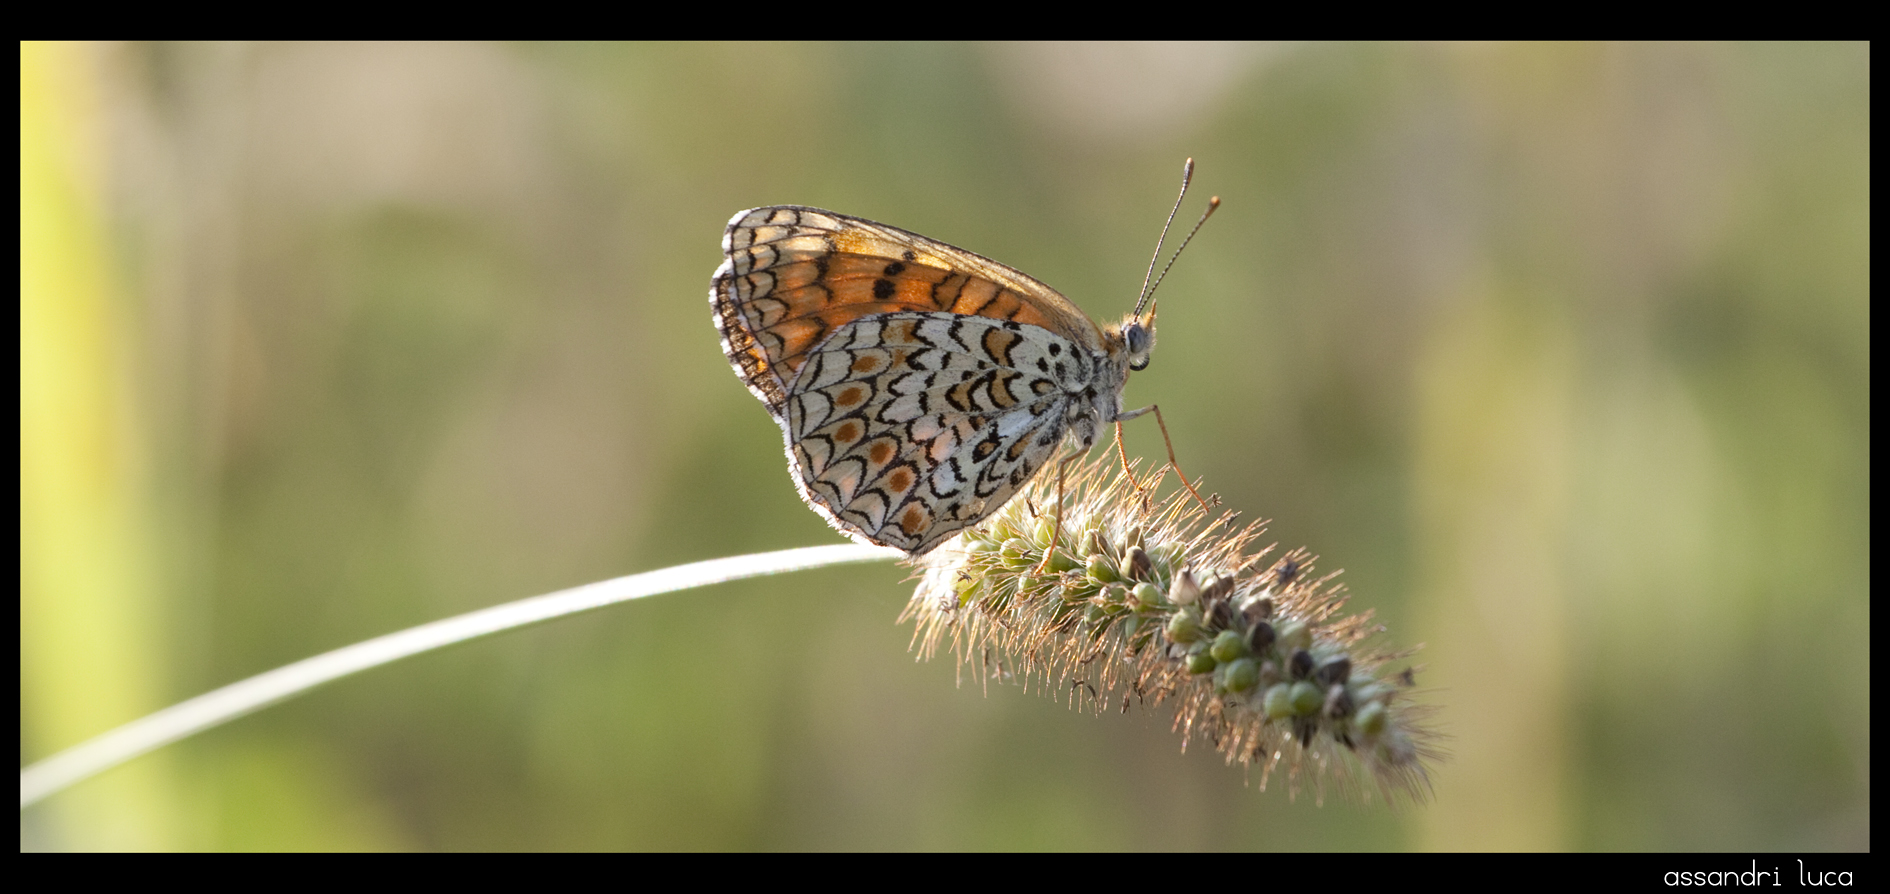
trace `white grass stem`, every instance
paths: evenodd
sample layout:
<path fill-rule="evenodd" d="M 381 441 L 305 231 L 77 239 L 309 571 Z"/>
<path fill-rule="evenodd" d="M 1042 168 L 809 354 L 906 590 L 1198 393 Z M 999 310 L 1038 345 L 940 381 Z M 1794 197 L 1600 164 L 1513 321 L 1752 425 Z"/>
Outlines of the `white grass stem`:
<path fill-rule="evenodd" d="M 639 598 L 739 579 L 834 565 L 901 558 L 904 553 L 879 547 L 846 544 L 803 548 L 709 560 L 604 581 L 524 599 L 415 627 L 324 653 L 217 689 L 124 725 L 24 768 L 20 776 L 22 809 L 69 786 L 143 754 L 345 676 L 453 644 Z"/>

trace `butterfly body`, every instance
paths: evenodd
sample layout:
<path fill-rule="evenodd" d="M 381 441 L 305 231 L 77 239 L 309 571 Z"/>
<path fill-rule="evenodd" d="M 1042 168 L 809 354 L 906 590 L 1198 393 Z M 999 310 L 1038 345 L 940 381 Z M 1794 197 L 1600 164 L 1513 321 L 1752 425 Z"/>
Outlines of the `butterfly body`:
<path fill-rule="evenodd" d="M 724 231 L 724 260 L 713 277 L 710 300 L 725 354 L 749 390 L 766 405 L 782 431 L 797 490 L 836 529 L 863 541 L 920 555 L 995 512 L 1051 460 L 1066 441 L 1083 450 L 1093 445 L 1105 425 L 1122 418 L 1121 392 L 1130 370 L 1146 365 L 1153 332 L 1135 317 L 1101 328 L 1058 292 L 1011 267 L 898 228 L 806 206 L 770 206 L 737 213 Z"/>

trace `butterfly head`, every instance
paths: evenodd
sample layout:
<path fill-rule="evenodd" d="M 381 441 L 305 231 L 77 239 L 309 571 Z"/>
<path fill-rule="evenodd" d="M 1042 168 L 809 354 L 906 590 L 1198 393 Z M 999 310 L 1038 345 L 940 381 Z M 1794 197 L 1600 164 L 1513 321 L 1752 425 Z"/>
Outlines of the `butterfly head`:
<path fill-rule="evenodd" d="M 1127 317 L 1111 331 L 1112 340 L 1120 343 L 1128 369 L 1132 371 L 1142 371 L 1149 365 L 1155 339 L 1154 320 L 1152 312 L 1147 318 L 1131 315 Z"/>

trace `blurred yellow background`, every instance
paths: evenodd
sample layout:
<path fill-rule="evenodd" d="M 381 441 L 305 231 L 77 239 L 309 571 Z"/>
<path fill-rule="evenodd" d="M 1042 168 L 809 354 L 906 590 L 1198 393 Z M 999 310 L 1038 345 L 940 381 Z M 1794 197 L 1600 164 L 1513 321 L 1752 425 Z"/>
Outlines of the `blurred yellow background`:
<path fill-rule="evenodd" d="M 309 655 L 417 623 L 587 581 L 738 552 L 838 541 L 791 488 L 777 430 L 721 357 L 705 299 L 723 225 L 736 210 L 774 202 L 816 205 L 922 232 L 1028 271 L 1105 320 L 1130 306 L 1186 155 L 1197 158 L 1196 198 L 1226 201 L 1164 286 L 1158 350 L 1125 399 L 1161 403 L 1184 467 L 1286 545 L 1309 546 L 1418 657 L 1453 758 L 1436 770 L 1434 803 L 1398 812 L 1259 789 L 1205 746 L 1181 753 L 1163 713 L 1093 716 L 1014 687 L 955 686 L 951 662 L 914 663 L 895 617 L 911 591 L 902 568 L 869 565 L 665 596 L 383 667 L 137 760 L 22 813 L 23 849 L 1869 849 L 1869 50 L 1867 45 L 24 45 L 21 90 L 21 764 L 169 703 Z M 1133 423 L 1130 451 L 1161 456 L 1156 426 Z"/>

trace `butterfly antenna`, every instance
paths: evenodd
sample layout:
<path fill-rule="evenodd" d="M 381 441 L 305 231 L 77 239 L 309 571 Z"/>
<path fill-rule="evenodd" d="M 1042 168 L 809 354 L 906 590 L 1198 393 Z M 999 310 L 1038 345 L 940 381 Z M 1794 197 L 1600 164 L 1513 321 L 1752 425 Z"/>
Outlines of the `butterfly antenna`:
<path fill-rule="evenodd" d="M 1131 316 L 1139 317 L 1142 309 L 1152 292 L 1150 285 L 1151 281 L 1159 282 L 1154 277 L 1154 270 L 1160 255 L 1166 235 L 1169 230 L 1189 187 L 1194 167 L 1194 160 L 1190 157 L 1185 160 L 1182 186 L 1176 202 L 1165 224 L 1150 263 L 1148 272 L 1145 276 L 1144 285 Z"/>
<path fill-rule="evenodd" d="M 1144 297 L 1151 297 L 1175 262 L 1205 222 L 1219 208 L 1220 200 L 1218 196 L 1210 197 L 1208 206 L 1201 217 L 1167 264 L 1163 267 L 1161 275 L 1155 278 L 1153 285 L 1149 287 Z M 1152 322 L 1154 314 L 1153 306 L 1149 315 Z M 1138 311 L 1141 306 L 1138 302 Z"/>

